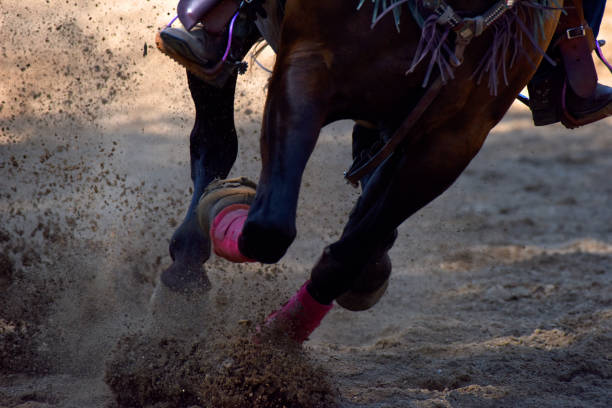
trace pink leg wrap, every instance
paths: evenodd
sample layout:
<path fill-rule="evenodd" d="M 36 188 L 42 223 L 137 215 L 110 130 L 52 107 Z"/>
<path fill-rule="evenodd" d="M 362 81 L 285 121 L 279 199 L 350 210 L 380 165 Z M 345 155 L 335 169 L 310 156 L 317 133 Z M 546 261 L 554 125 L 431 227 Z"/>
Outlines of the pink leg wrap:
<path fill-rule="evenodd" d="M 273 313 L 266 319 L 265 326 L 286 330 L 288 335 L 295 341 L 300 343 L 304 342 L 313 331 L 318 327 L 325 316 L 332 308 L 334 304 L 325 305 L 318 302 L 308 293 L 307 286 L 310 281 L 307 281 L 293 297 L 279 310 Z"/>
<path fill-rule="evenodd" d="M 218 255 L 230 261 L 238 263 L 247 262 L 255 262 L 240 253 L 238 246 L 238 240 L 241 234 L 245 222 L 247 218 L 249 206 L 245 204 L 232 204 L 225 208 L 215 217 L 210 230 L 210 234 L 214 251 Z"/>

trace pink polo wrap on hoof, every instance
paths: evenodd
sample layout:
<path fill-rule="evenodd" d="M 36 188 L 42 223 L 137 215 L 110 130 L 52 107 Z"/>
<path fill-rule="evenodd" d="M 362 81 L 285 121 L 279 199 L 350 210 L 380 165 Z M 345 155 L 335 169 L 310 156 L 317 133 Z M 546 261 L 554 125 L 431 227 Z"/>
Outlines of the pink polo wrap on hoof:
<path fill-rule="evenodd" d="M 255 262 L 240 253 L 238 246 L 238 240 L 242 233 L 243 227 L 248 215 L 249 206 L 245 204 L 233 204 L 225 208 L 216 215 L 210 229 L 210 235 L 212 240 L 212 244 L 215 254 L 233 262 L 239 263 L 246 262 Z"/>
<path fill-rule="evenodd" d="M 309 336 L 320 324 L 325 315 L 332 309 L 333 304 L 326 305 L 318 302 L 308 293 L 307 286 L 310 281 L 307 281 L 293 297 L 279 310 L 271 314 L 266 320 L 264 325 L 268 328 L 275 330 L 282 330 L 292 339 L 299 343 L 303 343 Z"/>

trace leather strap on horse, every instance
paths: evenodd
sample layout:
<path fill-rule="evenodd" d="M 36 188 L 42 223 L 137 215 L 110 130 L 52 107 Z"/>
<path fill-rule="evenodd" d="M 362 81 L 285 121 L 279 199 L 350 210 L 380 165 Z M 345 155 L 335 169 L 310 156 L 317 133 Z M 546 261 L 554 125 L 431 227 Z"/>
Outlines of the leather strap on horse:
<path fill-rule="evenodd" d="M 430 86 L 414 108 L 391 137 L 377 153 L 362 164 L 356 161 L 346 173 L 345 171 L 345 177 L 353 186 L 357 187 L 359 180 L 379 166 L 383 161 L 387 159 L 404 140 L 412 129 L 441 91 L 443 84 L 442 78 L 438 77 L 434 83 Z"/>

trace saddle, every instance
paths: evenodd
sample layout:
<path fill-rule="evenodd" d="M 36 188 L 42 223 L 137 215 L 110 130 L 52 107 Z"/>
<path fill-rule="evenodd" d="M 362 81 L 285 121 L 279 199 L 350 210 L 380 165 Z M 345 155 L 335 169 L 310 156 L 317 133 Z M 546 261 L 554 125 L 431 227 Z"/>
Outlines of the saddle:
<path fill-rule="evenodd" d="M 239 0 L 180 0 L 176 10 L 180 21 L 187 30 L 191 30 L 197 23 L 201 22 L 205 30 L 212 34 L 218 35 L 223 32 L 231 19 L 238 9 L 240 4 Z"/>

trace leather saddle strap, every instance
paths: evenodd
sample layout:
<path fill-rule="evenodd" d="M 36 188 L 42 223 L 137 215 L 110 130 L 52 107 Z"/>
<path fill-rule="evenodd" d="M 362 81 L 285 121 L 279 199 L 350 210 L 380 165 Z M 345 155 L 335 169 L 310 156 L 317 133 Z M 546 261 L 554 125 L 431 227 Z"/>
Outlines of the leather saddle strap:
<path fill-rule="evenodd" d="M 574 92 L 579 96 L 583 98 L 588 98 L 594 94 L 598 80 L 597 74 L 593 60 L 592 54 L 595 44 L 595 39 L 592 31 L 585 19 L 581 2 L 570 1 L 574 7 L 566 8 L 568 14 L 561 17 L 557 33 L 558 37 L 553 46 L 558 47 L 567 77 L 568 82 Z"/>
<path fill-rule="evenodd" d="M 380 150 L 365 163 L 356 168 L 357 163 L 354 163 L 352 167 L 345 173 L 345 177 L 353 186 L 357 187 L 359 180 L 376 168 L 393 153 L 398 146 L 402 143 L 431 104 L 439 94 L 443 85 L 442 79 L 438 77 L 427 90 L 414 108 L 391 137 Z"/>

